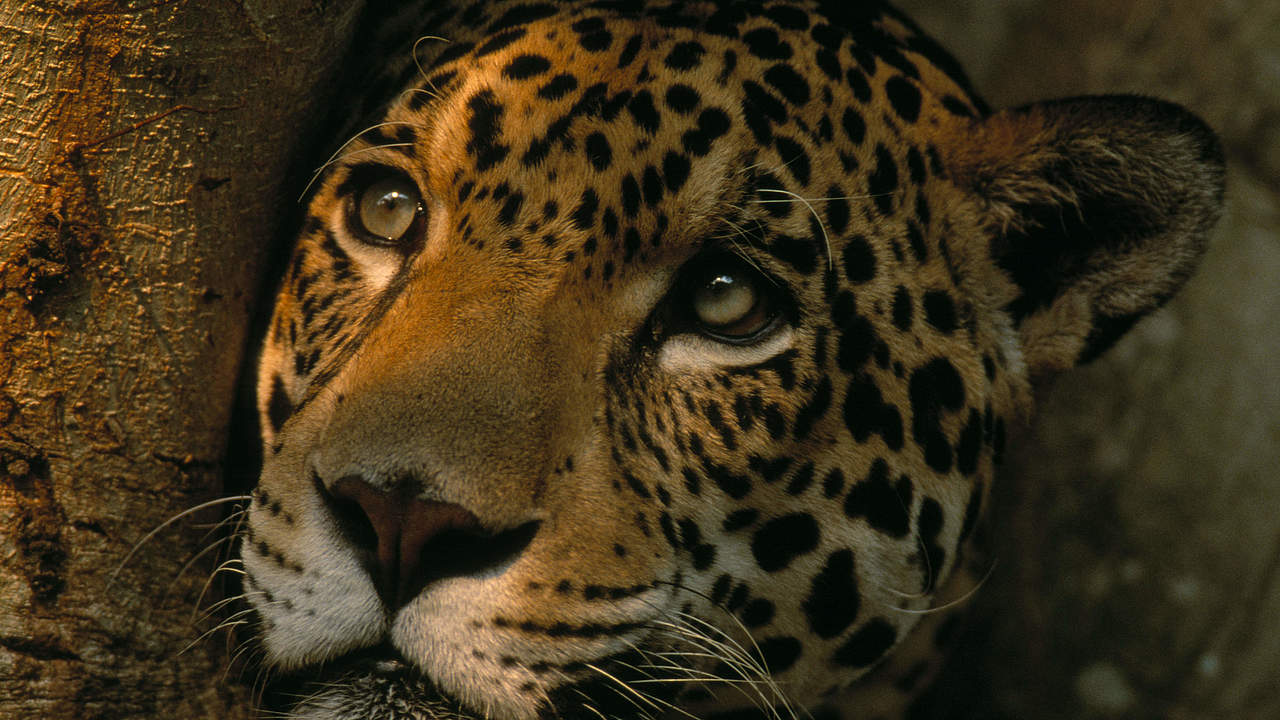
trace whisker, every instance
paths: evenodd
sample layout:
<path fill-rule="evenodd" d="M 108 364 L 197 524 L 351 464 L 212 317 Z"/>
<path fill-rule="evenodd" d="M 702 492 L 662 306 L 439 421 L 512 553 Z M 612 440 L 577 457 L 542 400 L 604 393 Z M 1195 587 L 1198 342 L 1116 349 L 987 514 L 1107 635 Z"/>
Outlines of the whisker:
<path fill-rule="evenodd" d="M 738 243 L 733 235 L 722 236 L 734 245 L 735 254 L 746 262 L 762 276 L 768 279 L 771 284 L 777 285 L 776 281 L 760 267 Z M 733 230 L 734 230 L 737 236 L 742 238 L 750 244 L 750 238 L 745 229 L 727 218 L 720 219 Z"/>
<path fill-rule="evenodd" d="M 238 555 L 234 555 L 218 565 L 207 577 L 195 601 L 195 609 L 199 607 L 212 586 L 215 578 L 221 573 L 228 573 L 244 575 L 243 561 Z M 241 538 L 241 530 L 247 514 L 242 513 L 236 527 L 232 532 L 231 538 Z"/>
<path fill-rule="evenodd" d="M 580 706 L 581 708 L 588 711 L 592 713 L 598 717 L 602 720 L 610 720 L 597 709 L 593 706 L 585 703 Z"/>
<path fill-rule="evenodd" d="M 772 716 L 777 717 L 776 705 L 781 705 L 791 717 L 797 717 L 796 711 L 788 697 L 769 671 L 755 658 L 764 658 L 763 654 L 751 633 L 736 615 L 719 604 L 710 603 L 731 619 L 741 633 L 750 641 L 754 654 L 750 653 L 728 634 L 704 620 L 683 612 L 677 613 L 677 617 L 687 622 L 695 623 L 719 635 L 724 641 L 716 641 L 704 632 L 700 633 L 704 640 L 713 643 L 711 651 L 728 652 L 736 657 L 739 666 L 733 668 L 747 680 L 744 668 L 760 678 L 760 684 L 768 688 L 775 701 L 771 703 L 754 683 L 752 688 L 758 694 L 762 706 L 767 708 Z M 705 594 L 683 586 L 672 584 L 676 587 L 710 601 Z"/>
<path fill-rule="evenodd" d="M 252 615 L 257 609 L 253 607 L 246 607 L 225 618 L 212 628 L 203 633 L 183 648 L 178 654 L 181 655 L 220 630 L 233 628 L 251 621 L 242 619 Z M 248 593 L 244 593 L 227 599 L 222 602 L 239 601 L 245 601 Z M 269 605 L 282 605 L 284 601 L 275 601 Z"/>
<path fill-rule="evenodd" d="M 993 560 L 991 565 L 981 579 L 976 582 L 974 586 L 959 597 L 940 605 L 923 609 L 891 608 L 896 611 L 907 614 L 927 615 L 941 612 L 965 603 L 980 590 L 993 575 L 998 564 L 998 560 Z"/>
<path fill-rule="evenodd" d="M 624 662 L 617 662 L 620 666 L 637 671 L 644 675 L 649 676 L 650 680 L 634 680 L 626 682 L 629 687 L 639 684 L 655 684 L 663 682 L 661 679 L 654 678 L 639 667 L 633 664 Z M 652 701 L 693 720 L 699 720 L 696 716 L 666 700 L 654 696 L 647 693 L 640 693 L 648 696 Z M 681 682 L 680 678 L 674 678 L 664 681 L 669 683 Z"/>
<path fill-rule="evenodd" d="M 224 670 L 222 681 L 226 682 L 230 669 L 235 667 L 239 658 L 247 652 L 251 653 L 241 667 L 240 677 L 242 680 L 245 670 L 257 661 L 252 657 L 255 653 L 265 657 L 265 650 L 257 643 L 251 640 L 246 640 L 240 643 L 240 647 L 233 653 Z M 259 665 L 255 681 L 256 688 L 257 678 L 261 678 L 265 673 L 269 679 L 271 671 L 264 665 Z M 265 692 L 265 687 L 269 680 L 263 682 L 262 692 Z M 258 700 L 262 699 L 260 691 L 257 695 Z M 255 705 L 261 705 L 258 701 Z"/>
<path fill-rule="evenodd" d="M 180 569 L 175 576 L 170 582 L 161 597 L 160 604 L 163 605 L 167 600 L 170 594 L 186 572 L 198 562 L 199 560 L 212 551 L 218 549 L 222 546 L 226 545 L 228 541 L 233 541 L 237 539 L 233 534 L 226 537 L 221 538 L 209 544 L 203 549 L 193 555 Z"/>
<path fill-rule="evenodd" d="M 651 717 L 640 704 L 641 701 L 657 710 L 659 706 L 648 699 L 647 695 L 630 688 L 627 684 L 613 675 L 593 664 L 587 663 L 586 667 L 612 681 L 617 687 L 609 686 L 612 690 L 629 703 L 646 718 Z"/>
<path fill-rule="evenodd" d="M 756 707 L 763 709 L 772 705 L 760 687 L 763 686 L 772 690 L 769 679 L 748 659 L 703 635 L 695 633 L 676 635 L 696 647 L 706 647 L 698 644 L 698 640 L 712 644 L 702 652 L 679 651 L 679 656 L 689 658 L 701 658 L 720 661 L 731 671 L 737 675 L 739 679 L 727 678 L 702 671 L 697 671 L 718 679 L 725 685 L 733 687 L 743 694 Z"/>
<path fill-rule="evenodd" d="M 418 94 L 422 94 L 433 100 L 441 100 L 442 98 L 437 89 L 430 89 L 423 87 L 415 87 L 411 88 L 408 88 L 400 93 L 399 99 L 402 100 L 407 96 Z"/>
<path fill-rule="evenodd" d="M 237 495 L 204 502 L 180 512 L 161 523 L 141 538 L 119 563 L 109 576 L 108 581 L 108 589 L 113 585 L 118 575 L 142 546 L 148 542 L 160 532 L 181 519 L 197 512 L 229 502 L 241 501 L 250 499 L 250 495 Z"/>
<path fill-rule="evenodd" d="M 822 231 L 824 244 L 828 260 L 829 269 L 834 269 L 834 258 L 830 238 L 824 223 L 821 217 L 813 206 L 810 200 L 788 190 L 771 188 L 757 188 L 757 192 L 769 192 L 787 195 L 802 203 L 809 211 L 817 222 L 820 230 Z M 751 201 L 759 203 L 768 201 L 758 199 Z"/>
<path fill-rule="evenodd" d="M 228 620 L 220 623 L 202 634 L 182 648 L 174 657 L 180 657 L 193 648 L 200 644 L 212 635 L 222 630 L 237 627 L 252 622 L 249 620 Z"/>
<path fill-rule="evenodd" d="M 427 78 L 426 71 L 421 64 L 418 54 L 418 50 L 421 44 L 425 41 L 440 41 L 450 45 L 453 42 L 443 37 L 437 36 L 427 35 L 420 37 L 415 41 L 411 50 L 411 56 L 418 73 L 425 81 Z"/>
<path fill-rule="evenodd" d="M 229 605 L 232 605 L 238 602 L 247 600 L 245 592 L 223 598 L 212 604 L 197 619 L 196 614 L 200 610 L 198 605 L 193 610 L 191 619 L 193 623 L 197 624 L 202 623 L 210 619 L 217 613 Z M 226 572 L 238 572 L 243 573 L 246 571 L 227 568 Z M 232 559 L 227 561 L 228 563 L 237 559 Z"/>
<path fill-rule="evenodd" d="M 796 195 L 795 198 L 787 199 L 753 199 L 749 201 L 755 204 L 788 203 L 807 201 L 811 202 L 826 201 L 871 199 L 880 196 L 888 195 L 890 193 L 880 193 L 878 194 L 873 194 L 842 196 L 814 197 L 803 197 Z M 788 191 L 769 188 L 762 188 L 761 191 L 776 192 L 788 192 Z"/>
<path fill-rule="evenodd" d="M 915 600 L 928 597 L 929 593 L 928 589 L 934 586 L 933 570 L 928 551 L 927 545 L 919 533 L 918 528 L 913 528 L 911 531 L 924 563 L 925 583 L 919 591 L 904 591 L 879 583 L 878 587 L 888 593 L 905 600 Z M 910 503 L 902 498 L 895 489 L 893 493 L 904 513 L 909 516 L 911 512 Z M 905 611 L 907 609 L 889 605 L 892 609 Z"/>
<path fill-rule="evenodd" d="M 729 643 L 718 641 L 705 632 L 686 625 L 664 622 L 656 623 L 658 627 L 663 627 L 670 636 L 686 642 L 703 651 L 698 653 L 683 651 L 672 653 L 659 653 L 660 658 L 667 659 L 673 656 L 688 658 L 701 658 L 720 661 L 741 679 L 722 678 L 726 685 L 734 686 L 754 705 L 762 709 L 772 708 L 772 704 L 761 690 L 760 686 L 768 687 L 773 695 L 780 696 L 780 691 L 760 666 L 742 650 L 740 645 L 719 630 L 699 619 L 684 613 L 676 613 L 683 620 L 695 622 L 725 637 Z"/>
<path fill-rule="evenodd" d="M 315 170 L 296 201 L 301 202 L 319 177 L 328 167 L 338 160 L 365 152 L 390 147 L 403 147 L 410 146 L 410 143 L 396 143 L 365 148 L 344 154 L 344 150 L 353 143 L 360 139 L 364 134 L 383 127 L 398 125 L 416 125 L 408 121 L 394 121 L 388 120 L 370 126 L 356 133 L 336 149 L 326 161 Z"/>

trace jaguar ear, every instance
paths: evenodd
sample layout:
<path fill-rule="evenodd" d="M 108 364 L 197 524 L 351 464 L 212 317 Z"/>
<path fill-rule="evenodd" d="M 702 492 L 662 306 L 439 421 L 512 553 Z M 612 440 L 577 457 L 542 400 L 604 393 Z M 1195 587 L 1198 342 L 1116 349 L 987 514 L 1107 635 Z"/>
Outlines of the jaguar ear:
<path fill-rule="evenodd" d="M 941 149 L 951 178 L 983 200 L 991 235 L 990 260 L 1014 285 L 1014 295 L 1001 301 L 1019 332 L 1029 372 L 1035 377 L 1087 362 L 1105 351 L 1142 316 L 1165 303 L 1193 272 L 1206 247 L 1206 234 L 1221 211 L 1224 188 L 1223 154 L 1215 135 L 1201 120 L 1177 105 L 1135 96 L 1095 96 L 1039 103 L 998 113 L 976 121 Z"/>

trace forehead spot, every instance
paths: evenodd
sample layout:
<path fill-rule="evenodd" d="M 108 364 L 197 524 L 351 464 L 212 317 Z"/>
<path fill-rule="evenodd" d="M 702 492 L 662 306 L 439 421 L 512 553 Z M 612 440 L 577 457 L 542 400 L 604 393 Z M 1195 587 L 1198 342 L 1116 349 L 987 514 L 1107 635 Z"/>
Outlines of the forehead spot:
<path fill-rule="evenodd" d="M 538 97 L 547 100 L 557 100 L 576 89 L 578 85 L 578 80 L 571 74 L 563 73 L 555 76 L 538 90 Z"/>
<path fill-rule="evenodd" d="M 527 34 L 527 30 L 522 27 L 515 27 L 492 36 L 475 50 L 474 57 L 477 59 L 499 51 L 509 46 Z"/>
<path fill-rule="evenodd" d="M 510 61 L 504 68 L 502 72 L 503 76 L 509 79 L 520 80 L 531 78 L 549 71 L 551 67 L 550 61 L 545 56 L 534 54 L 521 54 Z"/>
<path fill-rule="evenodd" d="M 665 66 L 678 71 L 686 71 L 694 69 L 700 65 L 705 49 L 701 44 L 691 41 L 679 42 L 673 47 L 664 60 Z"/>
<path fill-rule="evenodd" d="M 466 152 L 474 159 L 477 171 L 485 171 L 502 161 L 508 155 L 509 147 L 500 143 L 501 125 L 504 108 L 497 100 L 493 92 L 486 90 L 473 95 L 466 105 L 471 113 L 468 125 L 471 135 L 466 146 Z"/>

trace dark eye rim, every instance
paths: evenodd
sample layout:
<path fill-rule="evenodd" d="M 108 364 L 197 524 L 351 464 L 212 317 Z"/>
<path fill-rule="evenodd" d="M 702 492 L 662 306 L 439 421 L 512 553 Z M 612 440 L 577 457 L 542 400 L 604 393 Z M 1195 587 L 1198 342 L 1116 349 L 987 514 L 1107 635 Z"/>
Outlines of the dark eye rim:
<path fill-rule="evenodd" d="M 702 254 L 687 263 L 681 271 L 673 310 L 683 317 L 678 324 L 682 332 L 693 333 L 726 345 L 747 346 L 755 344 L 770 336 L 785 324 L 794 322 L 794 305 L 780 281 L 734 251 L 716 249 Z M 694 294 L 700 286 L 700 282 L 713 273 L 727 272 L 741 272 L 756 279 L 755 287 L 758 293 L 757 305 L 768 304 L 768 318 L 759 328 L 748 334 L 737 335 L 720 332 L 699 320 L 693 308 Z"/>
<path fill-rule="evenodd" d="M 367 163 L 353 166 L 337 191 L 343 198 L 343 213 L 345 229 L 348 235 L 364 244 L 384 248 L 409 250 L 417 244 L 416 239 L 421 236 L 426 217 L 426 204 L 420 186 L 406 173 L 396 168 L 378 164 Z M 360 215 L 360 206 L 364 193 L 377 184 L 390 180 L 398 180 L 414 190 L 417 198 L 415 217 L 406 230 L 398 238 L 389 238 L 369 232 L 365 227 Z"/>

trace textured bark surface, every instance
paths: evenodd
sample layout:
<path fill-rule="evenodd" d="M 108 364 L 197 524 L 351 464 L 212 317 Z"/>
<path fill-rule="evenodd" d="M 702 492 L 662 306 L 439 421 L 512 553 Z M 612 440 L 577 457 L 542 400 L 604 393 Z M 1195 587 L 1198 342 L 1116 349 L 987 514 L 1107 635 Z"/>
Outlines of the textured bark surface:
<path fill-rule="evenodd" d="M 112 581 L 112 574 L 147 532 L 180 511 L 220 494 L 234 389 L 250 319 L 278 222 L 295 201 L 297 182 L 284 190 L 289 168 L 321 103 L 360 4 L 294 0 L 79 2 L 0 0 L 0 717 L 97 718 L 244 718 L 243 685 L 224 681 L 225 647 L 203 642 L 179 655 L 208 626 L 197 621 L 194 604 L 211 566 L 211 554 L 183 575 L 178 571 L 207 541 L 191 522 L 174 523 L 138 549 Z"/>
<path fill-rule="evenodd" d="M 951 666 L 931 718 L 1280 718 L 1280 522 L 1280 361 L 1280 69 L 1280 4 L 1263 0 L 1211 3 L 1153 0 L 1119 3 L 1103 0 L 968 0 L 944 3 L 908 0 L 899 4 L 958 54 L 994 106 L 1083 93 L 1132 92 L 1174 99 L 1201 115 L 1222 134 L 1228 157 L 1228 207 L 1200 272 L 1168 307 L 1144 321 L 1102 360 L 1064 376 L 1043 392 L 1034 426 L 1011 442 L 1015 450 L 1002 472 L 990 523 L 996 567 L 980 594 L 961 658 Z"/>

